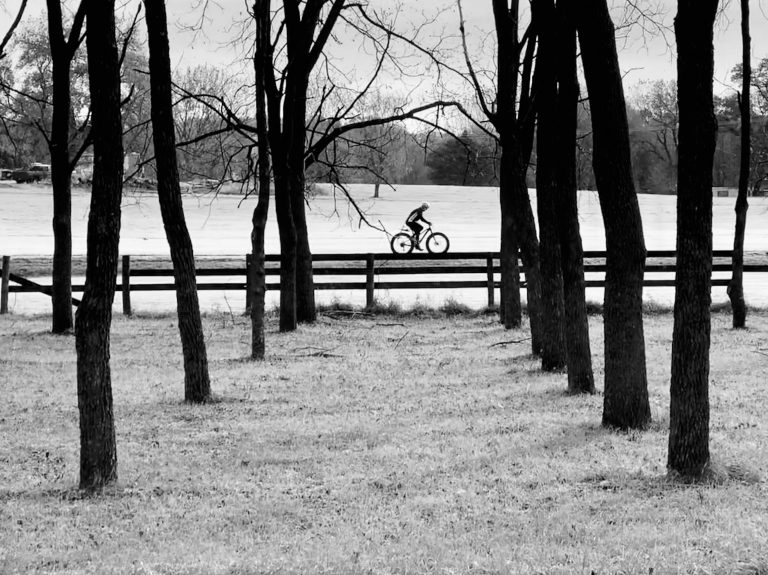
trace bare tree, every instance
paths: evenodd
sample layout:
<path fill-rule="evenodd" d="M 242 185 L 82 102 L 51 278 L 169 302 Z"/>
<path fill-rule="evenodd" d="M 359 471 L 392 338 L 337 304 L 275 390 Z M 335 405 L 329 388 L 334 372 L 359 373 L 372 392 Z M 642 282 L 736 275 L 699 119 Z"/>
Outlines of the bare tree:
<path fill-rule="evenodd" d="M 605 374 L 603 424 L 623 428 L 644 428 L 651 420 L 647 386 L 642 305 L 643 278 L 646 253 L 640 212 L 632 176 L 627 115 L 613 25 L 606 0 L 585 0 L 579 7 L 576 20 L 591 111 L 594 145 L 593 165 L 605 228 L 607 254 L 604 303 Z"/>
<path fill-rule="evenodd" d="M 73 326 L 71 274 L 72 250 L 71 227 L 71 176 L 80 156 L 90 144 L 90 137 L 81 138 L 74 154 L 70 151 L 73 114 L 71 92 L 71 66 L 83 39 L 82 32 L 86 11 L 85 2 L 79 2 L 69 33 L 64 34 L 62 9 L 60 0 L 47 0 L 49 45 L 52 65 L 52 115 L 50 136 L 46 136 L 51 157 L 51 174 L 53 194 L 53 224 L 54 246 L 52 278 L 52 333 L 67 333 Z"/>
<path fill-rule="evenodd" d="M 251 174 L 248 170 L 250 151 L 255 144 L 255 129 L 247 123 L 253 108 L 253 94 L 250 86 L 227 70 L 209 65 L 197 65 L 179 73 L 174 89 L 177 97 L 174 106 L 177 133 L 178 155 L 180 174 L 189 179 L 203 179 L 237 183 L 248 188 Z"/>
<path fill-rule="evenodd" d="M 182 342 L 185 378 L 185 401 L 203 403 L 210 399 L 210 382 L 205 341 L 197 294 L 196 275 L 193 247 L 185 219 L 179 180 L 172 100 L 171 68 L 165 0 L 144 0 L 149 48 L 149 62 L 151 86 L 153 137 L 158 186 L 158 194 L 162 217 L 173 263 L 180 337 Z"/>
<path fill-rule="evenodd" d="M 267 67 L 272 65 L 270 37 L 270 0 L 255 0 L 253 10 L 256 27 L 255 53 L 253 58 L 255 77 L 256 109 L 256 124 L 258 143 L 258 158 L 257 175 L 258 201 L 252 216 L 251 257 L 249 269 L 250 277 L 249 285 L 252 291 L 250 295 L 252 332 L 251 343 L 251 359 L 264 359 L 266 346 L 264 321 L 266 284 L 265 259 L 265 232 L 268 213 L 270 193 L 270 160 L 269 153 L 265 79 Z"/>
<path fill-rule="evenodd" d="M 536 93 L 537 143 L 536 172 L 537 208 L 540 231 L 540 261 L 542 309 L 548 310 L 542 316 L 542 369 L 549 371 L 561 370 L 566 366 L 567 358 L 564 325 L 564 305 L 561 246 L 559 233 L 558 204 L 557 196 L 562 193 L 558 180 L 559 172 L 557 167 L 559 161 L 558 136 L 563 127 L 558 125 L 558 80 L 557 71 L 558 47 L 557 42 L 558 28 L 554 0 L 535 0 L 532 4 L 532 20 L 536 28 L 539 42 L 534 79 L 534 86 Z"/>
<path fill-rule="evenodd" d="M 580 233 L 576 174 L 577 170 L 577 139 L 579 86 L 577 76 L 577 47 L 574 9 L 571 2 L 557 1 L 557 27 L 558 49 L 557 76 L 558 82 L 557 123 L 559 128 L 555 144 L 558 156 L 557 179 L 559 191 L 557 205 L 562 265 L 568 380 L 568 390 L 572 393 L 595 393 L 590 344 L 588 318 L 586 305 L 582 239 Z"/>
<path fill-rule="evenodd" d="M 374 128 L 410 119 L 420 120 L 439 130 L 438 120 L 424 117 L 427 112 L 434 111 L 438 117 L 443 109 L 457 104 L 439 100 L 408 108 L 403 104 L 374 117 L 361 116 L 361 110 L 366 109 L 366 95 L 375 94 L 374 85 L 386 62 L 396 60 L 390 44 L 396 39 L 411 47 L 418 45 L 412 40 L 396 33 L 392 24 L 366 12 L 366 6 L 352 2 L 313 0 L 306 2 L 284 0 L 271 14 L 269 48 L 270 64 L 264 67 L 264 91 L 266 95 L 267 133 L 275 192 L 275 205 L 281 244 L 280 289 L 280 330 L 287 331 L 295 329 L 299 321 L 313 321 L 315 313 L 311 258 L 305 211 L 306 171 L 314 166 L 324 169 L 332 180 L 341 183 L 342 166 L 338 162 L 338 142 L 348 146 L 366 146 L 364 139 L 377 132 Z M 331 57 L 324 52 L 326 44 L 333 36 L 333 26 L 341 23 L 370 42 L 376 52 L 376 61 L 366 80 L 355 85 L 334 66 Z M 246 140 L 243 147 L 249 149 L 258 146 L 258 130 L 220 95 L 185 93 L 183 97 L 193 99 L 219 116 L 219 124 L 207 133 L 191 136 L 181 145 L 230 132 L 236 132 Z M 351 196 L 347 195 L 361 221 L 373 226 Z M 253 11 L 270 9 L 263 3 L 257 3 Z"/>
<path fill-rule="evenodd" d="M 500 319 L 508 329 L 521 323 L 521 310 L 519 288 L 518 251 L 522 258 L 525 270 L 533 353 L 539 354 L 543 344 L 539 255 L 539 244 L 526 183 L 526 177 L 533 145 L 535 118 L 532 84 L 532 73 L 536 42 L 535 30 L 530 26 L 520 38 L 520 9 L 518 0 L 492 0 L 496 41 L 496 60 L 497 74 L 492 97 L 488 96 L 469 54 L 461 1 L 457 0 L 466 73 L 459 73 L 472 87 L 477 105 L 489 127 L 467 114 L 475 125 L 496 139 L 501 149 L 499 173 L 501 223 L 501 244 L 500 248 L 501 280 Z"/>
<path fill-rule="evenodd" d="M 365 5 L 347 0 L 282 0 L 282 22 L 277 28 L 277 37 L 271 40 L 271 46 L 284 45 L 284 50 L 274 51 L 273 65 L 268 67 L 265 82 L 267 101 L 269 143 L 275 189 L 275 201 L 281 247 L 281 271 L 280 330 L 294 330 L 298 322 L 312 322 L 316 317 L 312 263 L 305 209 L 306 169 L 318 160 L 329 146 L 343 135 L 369 127 L 415 118 L 429 110 L 439 110 L 454 103 L 438 101 L 408 109 L 395 109 L 387 116 L 354 121 L 356 107 L 373 85 L 385 62 L 393 59 L 390 44 L 396 39 L 416 47 L 413 41 L 398 34 L 378 16 L 369 14 Z M 331 75 L 332 68 L 324 51 L 336 25 L 341 21 L 370 41 L 377 51 L 377 61 L 368 79 L 359 89 L 344 88 L 350 94 L 346 103 L 328 112 L 324 107 L 331 95 L 341 89 Z M 310 78 L 321 59 L 327 64 L 321 68 L 324 78 L 317 104 L 309 114 L 308 95 Z"/>
<path fill-rule="evenodd" d="M 568 390 L 573 393 L 594 392 L 585 298 L 582 243 L 579 230 L 576 182 L 576 137 L 579 88 L 576 73 L 576 35 L 570 3 L 536 0 L 532 5 L 533 21 L 538 33 L 539 43 L 534 80 L 537 116 L 537 148 L 536 165 L 537 199 L 541 240 L 542 308 L 547 310 L 543 322 L 545 333 L 542 352 L 542 369 L 555 370 L 568 366 Z"/>
<path fill-rule="evenodd" d="M 709 360 L 711 324 L 712 218 L 712 170 L 717 131 L 713 102 L 713 82 L 714 62 L 713 29 L 719 0 L 679 0 L 675 26 L 677 45 L 678 102 L 680 115 L 677 214 L 677 259 L 670 395 L 670 428 L 668 458 L 668 470 L 687 479 L 699 479 L 706 473 L 709 458 Z"/>
<path fill-rule="evenodd" d="M 751 61 L 751 42 L 749 22 L 749 0 L 741 0 L 742 63 L 742 88 L 739 98 L 740 120 L 741 133 L 740 166 L 737 201 L 735 207 L 736 220 L 732 264 L 732 278 L 727 289 L 732 308 L 734 328 L 745 328 L 747 311 L 744 295 L 743 280 L 744 241 L 745 236 L 748 205 L 749 180 L 751 169 L 751 93 L 752 74 Z"/>
<path fill-rule="evenodd" d="M 40 24 L 31 23 L 21 37 L 18 56 L 23 72 L 21 86 L 4 85 L 15 123 L 33 127 L 44 142 L 50 156 L 53 197 L 53 226 L 54 246 L 52 280 L 52 333 L 68 333 L 73 327 L 71 275 L 72 244 L 71 237 L 71 210 L 72 176 L 80 159 L 91 144 L 89 103 L 85 80 L 87 63 L 80 48 L 84 39 L 83 28 L 86 10 L 85 2 L 77 2 L 69 30 L 65 33 L 65 23 L 71 19 L 64 16 L 62 0 L 47 0 L 47 36 Z M 136 22 L 135 18 L 124 34 L 120 56 L 121 65 L 128 52 Z M 120 102 L 129 108 L 130 95 Z"/>
<path fill-rule="evenodd" d="M 653 167 L 638 171 L 637 176 L 640 187 L 667 192 L 674 189 L 677 169 L 678 124 L 677 95 L 677 86 L 674 80 L 668 81 L 658 80 L 653 82 L 642 82 L 636 87 L 637 93 L 632 104 L 638 113 L 641 124 L 633 142 L 640 153 L 647 155 Z"/>
<path fill-rule="evenodd" d="M 117 461 L 110 367 L 110 329 L 118 260 L 118 247 L 120 230 L 123 164 L 122 126 L 120 110 L 120 69 L 115 28 L 114 0 L 99 0 L 86 2 L 86 40 L 90 85 L 94 155 L 93 190 L 88 224 L 86 273 L 84 294 L 76 315 L 76 335 L 78 402 L 80 417 L 80 488 L 96 489 L 117 481 Z"/>
<path fill-rule="evenodd" d="M 283 0 L 287 61 L 279 86 L 273 72 L 267 74 L 266 82 L 269 113 L 269 140 L 275 176 L 276 203 L 281 241 L 281 330 L 294 329 L 296 321 L 313 322 L 316 316 L 311 256 L 304 203 L 305 181 L 305 158 L 306 152 L 305 129 L 307 114 L 307 92 L 311 73 L 319 59 L 345 4 L 345 0 L 307 0 L 301 14 L 299 0 Z M 322 14 L 327 4 L 327 13 Z M 275 69 L 270 66 L 268 72 Z M 295 284 L 295 290 L 289 289 Z"/>

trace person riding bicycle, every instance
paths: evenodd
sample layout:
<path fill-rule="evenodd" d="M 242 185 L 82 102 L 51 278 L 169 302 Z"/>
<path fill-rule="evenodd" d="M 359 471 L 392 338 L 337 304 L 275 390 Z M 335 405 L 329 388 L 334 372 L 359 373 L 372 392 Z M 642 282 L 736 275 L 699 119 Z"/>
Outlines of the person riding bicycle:
<path fill-rule="evenodd" d="M 423 214 L 430 206 L 429 202 L 424 202 L 421 206 L 413 210 L 408 216 L 405 221 L 406 225 L 412 230 L 414 238 L 414 246 L 416 250 L 423 251 L 419 244 L 420 244 L 420 239 L 419 237 L 424 227 L 417 222 L 421 221 L 431 226 L 431 222 L 424 218 Z"/>

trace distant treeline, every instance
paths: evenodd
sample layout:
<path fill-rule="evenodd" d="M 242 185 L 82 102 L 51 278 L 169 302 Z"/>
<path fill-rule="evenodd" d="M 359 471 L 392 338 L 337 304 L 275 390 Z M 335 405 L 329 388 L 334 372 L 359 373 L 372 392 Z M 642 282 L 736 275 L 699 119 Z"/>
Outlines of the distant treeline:
<path fill-rule="evenodd" d="M 491 129 L 485 131 L 473 126 L 451 131 L 425 130 L 417 124 L 389 123 L 351 132 L 313 162 L 307 173 L 308 180 L 331 182 L 458 185 L 498 185 L 500 149 Z M 252 141 L 235 126 L 223 126 L 222 114 L 212 106 L 182 95 L 196 92 L 237 93 L 224 72 L 204 65 L 183 71 L 177 81 L 179 93 L 175 110 L 180 172 L 182 180 L 248 181 L 253 166 Z M 641 82 L 628 90 L 627 104 L 634 176 L 638 193 L 675 194 L 677 162 L 677 89 L 674 81 Z M 0 109 L 5 129 L 0 132 L 0 168 L 26 167 L 33 162 L 50 162 L 46 137 L 51 120 L 51 106 L 40 105 L 50 88 L 45 75 L 5 67 L 2 71 L 4 88 Z M 123 111 L 125 151 L 139 157 L 140 174 L 125 174 L 154 178 L 153 151 L 148 100 L 148 76 L 134 71 L 147 67 L 146 58 L 137 51 L 128 53 L 131 63 L 126 78 L 135 88 Z M 715 106 L 719 127 L 713 174 L 715 187 L 736 187 L 738 181 L 740 130 L 737 94 L 716 99 Z M 764 59 L 754 73 L 752 178 L 754 189 L 760 189 L 768 169 L 768 59 Z M 590 114 L 586 100 L 579 112 L 579 136 L 577 154 L 577 184 L 580 189 L 594 189 Z M 77 75 L 86 73 L 83 61 L 74 70 L 74 92 L 78 108 L 87 109 L 87 94 Z M 47 53 L 38 49 L 45 41 L 33 35 L 22 37 L 29 44 L 21 46 L 38 59 L 44 59 Z M 534 187 L 536 163 L 535 148 L 528 174 L 528 184 Z M 323 123 L 307 131 L 308 140 L 316 136 Z"/>

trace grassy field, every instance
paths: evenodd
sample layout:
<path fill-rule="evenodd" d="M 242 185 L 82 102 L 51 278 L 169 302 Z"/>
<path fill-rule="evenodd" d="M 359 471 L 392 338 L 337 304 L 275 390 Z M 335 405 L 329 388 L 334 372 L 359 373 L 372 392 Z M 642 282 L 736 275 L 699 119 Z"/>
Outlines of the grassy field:
<path fill-rule="evenodd" d="M 205 322 L 216 402 L 205 406 L 185 405 L 178 334 L 173 316 L 115 318 L 111 344 L 120 483 L 99 497 L 85 497 L 77 491 L 78 447 L 74 339 L 50 336 L 48 317 L 0 316 L 0 573 L 101 573 L 185 574 L 307 573 L 768 573 L 768 491 L 765 484 L 731 480 L 719 485 L 682 486 L 665 477 L 672 316 L 666 313 L 646 315 L 646 333 L 650 392 L 654 423 L 648 431 L 624 433 L 600 428 L 602 396 L 576 397 L 565 395 L 565 374 L 541 374 L 524 331 L 504 331 L 492 315 L 369 316 L 326 312 L 315 325 L 289 335 L 278 333 L 275 318 L 270 319 L 266 362 L 248 361 L 249 327 L 244 317 L 209 315 Z M 768 312 L 751 315 L 748 330 L 733 332 L 728 314 L 714 315 L 711 381 L 712 451 L 719 460 L 747 464 L 764 478 L 768 468 L 768 388 L 764 387 L 768 361 L 764 351 Z M 602 389 L 602 323 L 593 315 L 591 327 L 596 377 Z"/>

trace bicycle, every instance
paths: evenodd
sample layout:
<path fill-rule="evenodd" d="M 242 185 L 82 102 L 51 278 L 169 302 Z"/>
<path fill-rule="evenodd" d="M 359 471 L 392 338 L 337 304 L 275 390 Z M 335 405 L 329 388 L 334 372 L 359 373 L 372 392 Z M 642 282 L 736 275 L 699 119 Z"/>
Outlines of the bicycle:
<path fill-rule="evenodd" d="M 429 253 L 436 254 L 447 253 L 450 243 L 448 237 L 444 234 L 440 232 L 434 232 L 430 226 L 422 232 L 422 241 L 426 246 Z M 403 226 L 403 229 L 392 237 L 390 244 L 393 253 L 406 254 L 411 253 L 414 249 L 417 243 L 416 239 L 409 228 Z"/>

